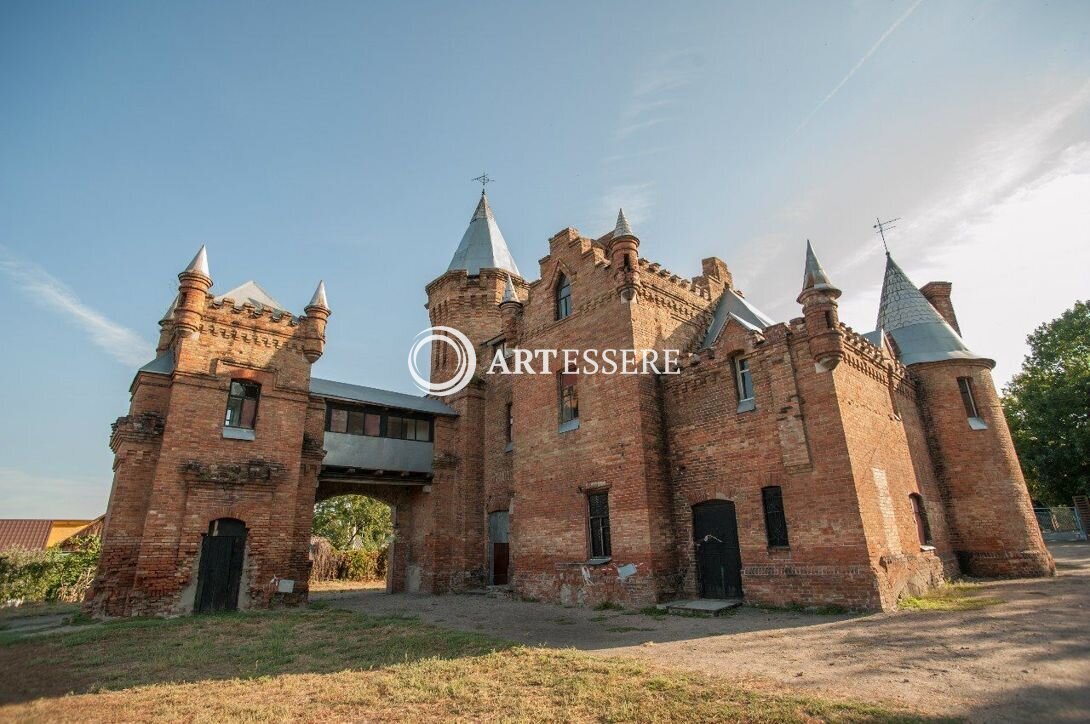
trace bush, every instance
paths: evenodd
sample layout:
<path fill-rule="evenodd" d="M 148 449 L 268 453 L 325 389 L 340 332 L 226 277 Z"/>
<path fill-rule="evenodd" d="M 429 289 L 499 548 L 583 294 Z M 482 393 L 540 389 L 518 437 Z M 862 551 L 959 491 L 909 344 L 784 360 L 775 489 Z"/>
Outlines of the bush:
<path fill-rule="evenodd" d="M 336 550 L 327 539 L 319 536 L 311 536 L 311 581 L 346 580 L 357 581 L 383 579 L 386 574 L 387 549 L 373 550 L 358 549 L 343 551 Z"/>
<path fill-rule="evenodd" d="M 342 551 L 342 562 L 340 579 L 357 581 L 385 578 L 386 568 L 386 550 L 359 550 Z"/>
<path fill-rule="evenodd" d="M 15 600 L 80 602 L 92 581 L 97 567 L 101 544 L 96 536 L 76 540 L 73 551 L 63 551 L 55 547 L 42 551 L 33 551 L 15 548 L 0 552 L 0 603 Z"/>

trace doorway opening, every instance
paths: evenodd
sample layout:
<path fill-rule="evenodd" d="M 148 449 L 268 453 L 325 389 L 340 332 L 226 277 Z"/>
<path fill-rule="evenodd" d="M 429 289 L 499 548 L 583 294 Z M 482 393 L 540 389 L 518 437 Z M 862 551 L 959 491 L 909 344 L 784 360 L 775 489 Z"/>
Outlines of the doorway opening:
<path fill-rule="evenodd" d="M 221 518 L 211 521 L 207 535 L 203 537 L 195 600 L 197 613 L 237 610 L 247 531 L 243 521 L 231 518 Z"/>
<path fill-rule="evenodd" d="M 693 506 L 693 526 L 698 577 L 701 598 L 724 599 L 742 598 L 741 564 L 734 502 L 723 500 L 712 500 Z"/>
<path fill-rule="evenodd" d="M 488 521 L 488 533 L 489 585 L 500 586 L 509 584 L 510 553 L 509 548 L 509 511 L 497 511 L 489 514 Z"/>

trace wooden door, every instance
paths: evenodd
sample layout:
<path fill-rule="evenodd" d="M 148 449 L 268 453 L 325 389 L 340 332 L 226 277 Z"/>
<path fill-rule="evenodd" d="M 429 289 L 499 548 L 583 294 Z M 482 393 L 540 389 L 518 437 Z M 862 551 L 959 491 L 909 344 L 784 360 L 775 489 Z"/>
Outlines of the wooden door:
<path fill-rule="evenodd" d="M 217 519 L 210 524 L 209 531 L 203 538 L 199 569 L 195 608 L 198 613 L 237 610 L 243 560 L 245 552 L 246 530 L 244 522 L 233 519 Z"/>
<path fill-rule="evenodd" d="M 741 564 L 734 502 L 715 500 L 693 506 L 693 526 L 701 596 L 705 598 L 721 599 L 742 597 Z"/>

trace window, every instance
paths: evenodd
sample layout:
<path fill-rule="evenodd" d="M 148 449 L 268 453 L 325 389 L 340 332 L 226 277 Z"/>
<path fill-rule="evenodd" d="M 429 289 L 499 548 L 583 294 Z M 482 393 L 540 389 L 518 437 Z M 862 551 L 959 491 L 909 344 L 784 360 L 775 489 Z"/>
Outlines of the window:
<path fill-rule="evenodd" d="M 987 425 L 979 413 L 975 400 L 973 389 L 972 379 L 968 377 L 959 377 L 957 380 L 964 407 L 967 415 L 970 428 L 976 430 L 987 429 Z"/>
<path fill-rule="evenodd" d="M 559 414 L 559 421 L 561 426 L 579 419 L 577 387 L 576 386 L 578 374 L 570 372 L 563 372 L 558 374 Z"/>
<path fill-rule="evenodd" d="M 571 314 L 571 291 L 570 282 L 566 276 L 561 274 L 557 282 L 556 293 L 556 319 L 560 320 L 565 318 Z"/>
<path fill-rule="evenodd" d="M 386 437 L 400 439 L 430 442 L 430 422 L 426 420 L 390 415 L 387 419 L 387 432 Z"/>
<path fill-rule="evenodd" d="M 965 377 L 959 377 L 958 382 L 959 388 L 964 406 L 968 417 L 973 418 L 979 417 L 973 393 L 972 382 L 971 378 Z"/>
<path fill-rule="evenodd" d="M 782 489 L 778 486 L 762 487 L 762 498 L 768 543 L 769 547 L 789 547 L 787 526 L 782 497 Z"/>
<path fill-rule="evenodd" d="M 611 556 L 611 546 L 608 499 L 608 493 L 595 493 L 588 496 L 591 548 L 591 557 L 596 558 L 606 558 Z"/>
<path fill-rule="evenodd" d="M 252 382 L 235 380 L 231 382 L 224 426 L 234 428 L 253 429 L 255 424 L 258 401 L 260 393 L 260 385 Z"/>
<path fill-rule="evenodd" d="M 513 442 L 513 404 L 509 402 L 506 405 L 506 442 L 510 444 Z"/>
<path fill-rule="evenodd" d="M 920 545 L 931 545 L 932 541 L 930 528 L 925 509 L 922 502 L 922 497 L 918 494 L 914 493 L 909 496 L 911 502 L 919 539 Z"/>
<path fill-rule="evenodd" d="M 431 441 L 431 420 L 424 418 L 410 417 L 403 415 L 386 414 L 378 410 L 358 407 L 335 407 L 330 405 L 327 409 L 326 431 L 345 434 L 375 437 L 384 437 L 428 442 Z"/>
<path fill-rule="evenodd" d="M 736 383 L 739 401 L 740 403 L 754 400 L 754 394 L 752 378 L 749 361 L 745 358 L 740 357 L 735 360 Z"/>

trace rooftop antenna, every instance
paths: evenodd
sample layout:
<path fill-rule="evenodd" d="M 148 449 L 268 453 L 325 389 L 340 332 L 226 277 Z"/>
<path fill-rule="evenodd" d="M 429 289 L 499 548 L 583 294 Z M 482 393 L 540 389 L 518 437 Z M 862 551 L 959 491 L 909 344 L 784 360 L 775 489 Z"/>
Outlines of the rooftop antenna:
<path fill-rule="evenodd" d="M 896 227 L 896 222 L 900 220 L 900 216 L 883 222 L 878 218 L 876 216 L 876 224 L 872 227 L 880 234 L 887 256 L 890 254 L 885 235 L 886 231 Z"/>
<path fill-rule="evenodd" d="M 495 180 L 487 175 L 487 173 L 482 173 L 481 175 L 471 180 L 481 183 L 482 187 L 482 196 L 485 195 L 485 188 L 487 184 Z"/>

